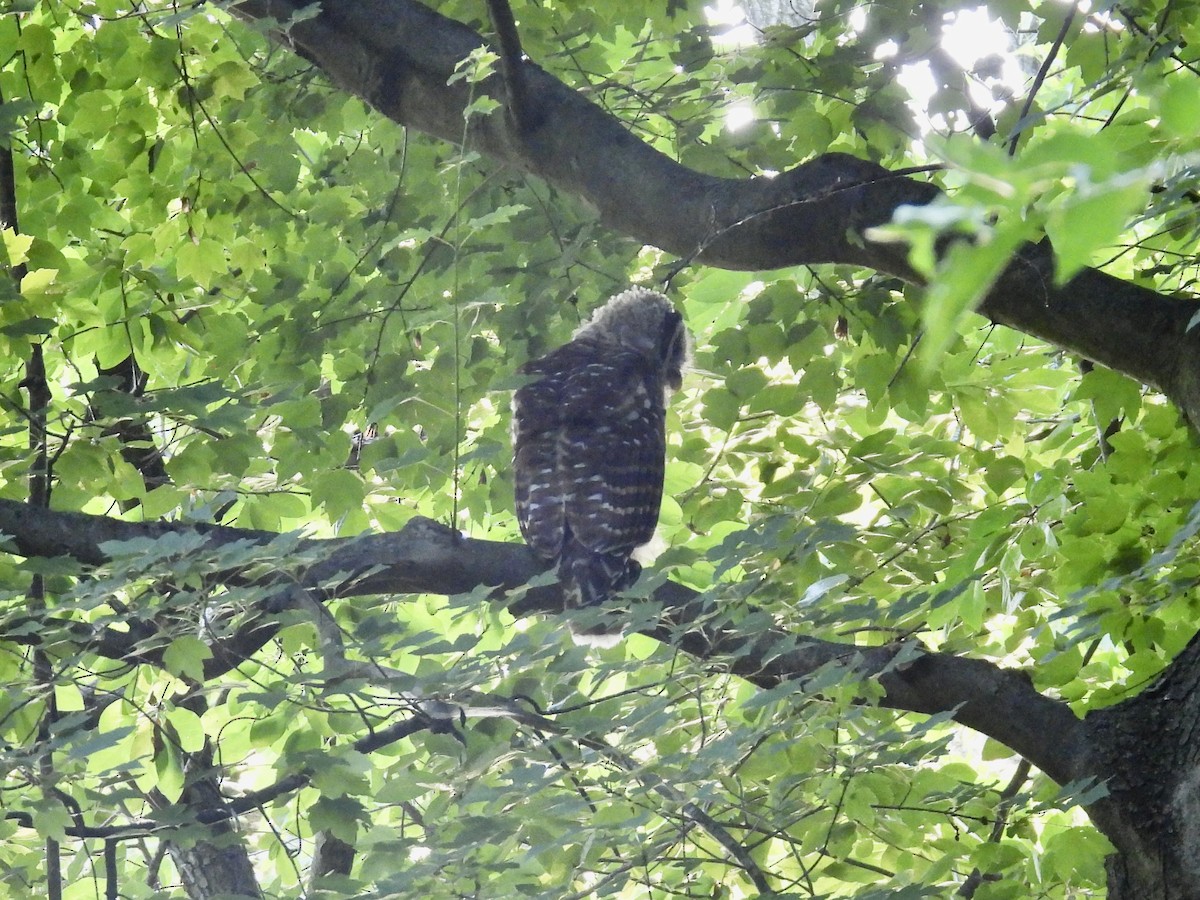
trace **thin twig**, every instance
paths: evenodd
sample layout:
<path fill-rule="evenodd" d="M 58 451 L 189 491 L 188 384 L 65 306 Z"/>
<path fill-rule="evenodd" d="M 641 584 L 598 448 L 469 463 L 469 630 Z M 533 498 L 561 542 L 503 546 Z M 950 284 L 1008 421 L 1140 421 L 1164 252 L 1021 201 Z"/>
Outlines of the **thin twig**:
<path fill-rule="evenodd" d="M 1017 128 L 1009 139 L 1008 156 L 1015 156 L 1017 146 L 1024 122 L 1032 107 L 1036 95 L 1043 83 L 1053 62 L 1062 46 L 1073 22 L 1076 11 L 1076 6 L 1072 5 L 1055 39 L 1034 80 L 1017 121 Z"/>
<path fill-rule="evenodd" d="M 988 842 L 998 844 L 1007 825 L 1008 818 L 1014 799 L 1029 776 L 1031 769 L 1031 763 L 1022 757 L 1010 781 L 1000 794 L 996 816 Z M 961 897 L 972 898 L 986 877 L 977 866 L 956 893 Z"/>

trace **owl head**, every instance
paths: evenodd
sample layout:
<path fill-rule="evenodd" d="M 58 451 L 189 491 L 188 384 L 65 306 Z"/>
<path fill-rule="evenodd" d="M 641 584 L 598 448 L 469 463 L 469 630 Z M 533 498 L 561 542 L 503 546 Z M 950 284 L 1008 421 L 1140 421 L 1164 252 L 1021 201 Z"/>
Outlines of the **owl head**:
<path fill-rule="evenodd" d="M 665 384 L 672 390 L 678 390 L 682 382 L 682 373 L 690 358 L 691 342 L 681 315 L 664 294 L 639 287 L 633 287 L 612 297 L 575 331 L 573 337 L 635 351 L 662 367 Z"/>

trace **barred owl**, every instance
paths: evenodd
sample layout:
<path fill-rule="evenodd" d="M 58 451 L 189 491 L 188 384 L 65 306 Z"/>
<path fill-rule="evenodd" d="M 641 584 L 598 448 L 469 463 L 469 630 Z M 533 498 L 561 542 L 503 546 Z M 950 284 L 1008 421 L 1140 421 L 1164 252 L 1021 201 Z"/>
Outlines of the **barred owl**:
<path fill-rule="evenodd" d="M 641 566 L 630 556 L 636 548 L 650 541 L 657 525 L 663 488 L 665 455 L 665 407 L 668 394 L 680 386 L 690 347 L 682 317 L 664 295 L 636 287 L 610 298 L 563 346 L 524 365 L 520 371 L 535 378 L 516 391 L 513 404 L 513 431 L 516 509 L 521 532 L 532 549 L 547 562 L 556 564 L 568 607 L 597 605 L 635 582 Z"/>

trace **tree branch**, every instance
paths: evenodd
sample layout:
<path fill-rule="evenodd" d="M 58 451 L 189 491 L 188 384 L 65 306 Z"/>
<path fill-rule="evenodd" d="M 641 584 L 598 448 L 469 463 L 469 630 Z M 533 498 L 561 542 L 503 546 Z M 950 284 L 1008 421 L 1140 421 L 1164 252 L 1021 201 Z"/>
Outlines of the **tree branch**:
<path fill-rule="evenodd" d="M 121 457 L 138 471 L 147 490 L 169 483 L 170 479 L 165 466 L 165 461 L 145 417 L 120 415 L 109 417 L 105 408 L 115 398 L 119 398 L 119 405 L 124 408 L 130 399 L 137 400 L 143 396 L 148 377 L 139 367 L 134 355 L 130 354 L 111 367 L 104 367 L 97 359 L 96 366 L 98 374 L 116 379 L 116 383 L 111 390 L 96 391 L 88 405 L 88 420 L 93 421 L 106 419 L 103 434 L 115 436 L 119 443 Z M 130 508 L 137 505 L 140 501 L 131 501 L 125 505 Z"/>
<path fill-rule="evenodd" d="M 888 222 L 899 205 L 929 203 L 939 189 L 845 154 L 824 154 L 773 178 L 726 179 L 691 171 L 632 136 L 622 123 L 528 60 L 520 67 L 526 105 L 538 109 L 541 124 L 534 133 L 518 134 L 509 116 L 470 116 L 466 140 L 471 149 L 498 162 L 535 175 L 592 205 L 609 228 L 688 259 L 730 269 L 767 269 L 814 263 L 847 263 L 916 280 L 903 246 L 873 242 L 865 236 L 871 227 Z M 1054 251 L 1045 243 L 1023 247 L 983 301 L 980 312 L 995 321 L 1050 342 L 1164 391 L 1196 423 L 1200 423 L 1200 330 L 1186 331 L 1197 305 L 1086 269 L 1062 287 L 1054 283 Z M 463 140 L 463 113 L 478 85 L 446 84 L 459 61 L 484 42 L 473 30 L 412 0 L 328 0 L 319 16 L 292 24 L 280 38 L 345 89 L 361 97 L 389 118 L 442 140 L 457 143 Z M 235 11 L 245 18 L 288 21 L 307 0 L 245 0 Z M 504 92 L 500 78 L 484 86 L 499 96 Z"/>
<path fill-rule="evenodd" d="M 540 122 L 529 102 L 524 73 L 526 62 L 521 46 L 514 16 L 507 0 L 488 0 L 489 11 L 501 53 L 501 68 L 507 95 L 506 108 L 518 135 L 523 135 L 533 130 Z"/>
<path fill-rule="evenodd" d="M 1085 756 L 1083 724 L 1065 704 L 1039 694 L 1025 675 L 985 661 L 926 651 L 916 641 L 877 647 L 863 647 L 794 635 L 775 628 L 748 636 L 731 624 L 710 598 L 684 586 L 668 582 L 655 591 L 653 599 L 664 607 L 660 622 L 644 633 L 767 688 L 807 677 L 830 665 L 845 667 L 848 675 L 875 679 L 885 692 L 879 704 L 892 709 L 928 714 L 953 712 L 955 720 L 991 737 L 1020 753 L 1061 784 L 1081 776 L 1081 761 Z M 341 539 L 301 541 L 296 554 L 318 561 L 304 571 L 288 574 L 294 589 L 311 591 L 318 597 L 416 593 L 458 594 L 482 587 L 494 588 L 493 597 L 506 600 L 504 590 L 522 587 L 541 571 L 542 566 L 527 546 L 466 538 L 446 527 L 417 516 L 398 532 Z M 41 512 L 41 523 L 30 523 L 25 504 L 0 499 L 0 532 L 9 533 L 18 552 L 26 556 L 69 556 L 94 565 L 104 560 L 101 541 L 153 537 L 197 530 L 220 543 L 239 539 L 267 543 L 276 535 L 224 527 L 134 523 L 75 513 Z M 507 605 L 516 614 L 562 611 L 561 590 L 554 584 L 530 588 Z M 252 653 L 273 635 L 274 624 L 266 620 L 249 625 L 247 633 L 228 640 Z M 227 648 L 221 663 L 225 671 L 238 662 L 235 649 Z M 18 643 L 28 643 L 28 629 L 5 637 Z"/>
<path fill-rule="evenodd" d="M 994 844 L 1000 844 L 1008 823 L 1009 813 L 1014 800 L 1029 777 L 1031 766 L 1027 760 L 1022 759 L 1018 764 L 1008 785 L 1000 792 L 995 819 L 987 842 Z M 955 895 L 966 898 L 973 898 L 979 887 L 984 881 L 996 879 L 1000 876 L 985 874 L 977 865 L 957 891 Z"/>

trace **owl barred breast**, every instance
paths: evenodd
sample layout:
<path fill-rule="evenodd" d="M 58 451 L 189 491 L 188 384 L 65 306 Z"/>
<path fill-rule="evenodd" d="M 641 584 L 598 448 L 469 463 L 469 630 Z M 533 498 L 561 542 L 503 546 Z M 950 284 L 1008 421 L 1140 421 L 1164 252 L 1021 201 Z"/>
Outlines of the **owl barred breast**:
<path fill-rule="evenodd" d="M 588 606 L 600 603 L 635 583 L 641 568 L 631 557 L 635 548 L 650 541 L 657 525 L 663 488 L 665 457 L 665 408 L 667 395 L 680 387 L 691 346 L 681 315 L 663 294 L 636 287 L 614 296 L 577 330 L 569 343 L 524 365 L 519 371 L 534 378 L 514 393 L 513 430 L 516 509 L 521 532 L 532 549 L 547 562 L 556 563 L 568 606 Z"/>

